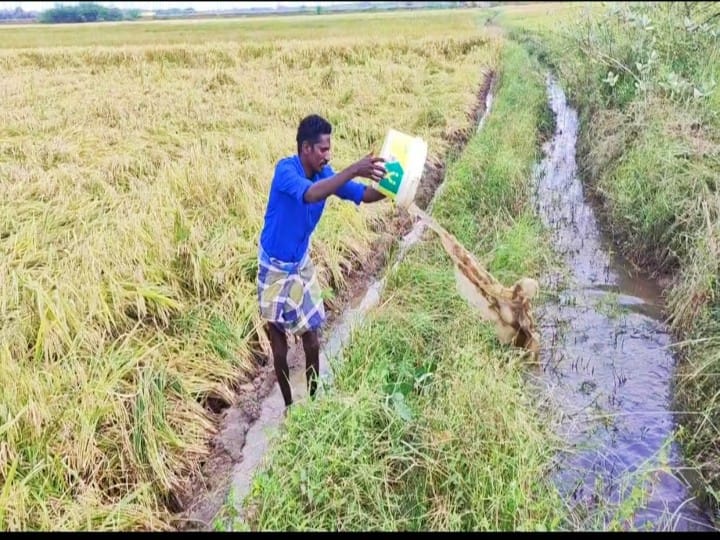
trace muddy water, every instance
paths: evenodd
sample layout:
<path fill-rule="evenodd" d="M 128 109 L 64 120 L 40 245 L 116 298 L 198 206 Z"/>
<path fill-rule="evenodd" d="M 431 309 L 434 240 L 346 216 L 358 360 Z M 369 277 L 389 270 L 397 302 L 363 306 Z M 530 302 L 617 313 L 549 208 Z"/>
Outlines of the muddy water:
<path fill-rule="evenodd" d="M 671 381 L 675 364 L 670 337 L 661 317 L 660 292 L 653 283 L 633 274 L 623 260 L 610 254 L 610 245 L 601 235 L 591 206 L 585 202 L 575 160 L 578 114 L 567 104 L 565 94 L 552 78 L 548 80 L 549 103 L 557 119 L 554 137 L 544 146 L 545 157 L 537 168 L 535 202 L 539 214 L 553 234 L 556 253 L 564 259 L 565 274 L 547 276 L 543 289 L 558 293 L 535 309 L 542 335 L 541 382 L 549 388 L 553 400 L 563 410 L 562 435 L 571 443 L 573 451 L 560 457 L 556 483 L 576 510 L 601 517 L 606 523 L 584 522 L 582 528 L 602 528 L 612 516 L 612 506 L 628 495 L 633 486 L 643 485 L 649 493 L 639 510 L 628 517 L 627 527 L 657 530 L 695 531 L 711 529 L 710 521 L 684 478 L 680 449 L 671 439 L 676 426 L 671 409 Z"/>

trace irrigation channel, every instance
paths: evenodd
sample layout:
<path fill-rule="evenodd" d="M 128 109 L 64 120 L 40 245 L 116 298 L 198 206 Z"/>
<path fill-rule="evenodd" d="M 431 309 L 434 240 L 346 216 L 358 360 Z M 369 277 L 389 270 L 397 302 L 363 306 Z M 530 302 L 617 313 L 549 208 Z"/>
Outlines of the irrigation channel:
<path fill-rule="evenodd" d="M 535 310 L 542 337 L 540 378 L 563 413 L 562 434 L 574 450 L 560 457 L 555 483 L 576 509 L 598 516 L 597 510 L 612 507 L 630 494 L 634 486 L 644 486 L 649 493 L 641 508 L 628 518 L 632 529 L 688 531 L 712 530 L 711 521 L 694 495 L 693 488 L 684 471 L 680 450 L 671 438 L 676 425 L 671 407 L 674 364 L 671 339 L 662 318 L 660 289 L 650 280 L 633 273 L 628 262 L 612 254 L 611 243 L 601 234 L 591 205 L 585 201 L 575 159 L 579 117 L 552 76 L 547 81 L 548 99 L 556 120 L 553 138 L 544 145 L 544 158 L 536 168 L 535 202 L 538 214 L 552 233 L 554 249 L 563 259 L 568 275 L 547 275 L 542 287 L 558 294 Z"/>

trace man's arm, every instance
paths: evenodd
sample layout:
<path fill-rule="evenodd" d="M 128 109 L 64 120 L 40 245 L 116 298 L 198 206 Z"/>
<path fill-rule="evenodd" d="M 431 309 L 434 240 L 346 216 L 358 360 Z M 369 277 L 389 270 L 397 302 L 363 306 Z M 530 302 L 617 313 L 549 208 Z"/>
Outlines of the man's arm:
<path fill-rule="evenodd" d="M 332 176 L 322 180 L 317 181 L 308 188 L 304 195 L 304 201 L 308 203 L 316 202 L 324 199 L 333 194 L 350 180 L 358 175 L 358 169 L 357 164 L 353 164 Z"/>
<path fill-rule="evenodd" d="M 336 174 L 328 178 L 316 182 L 309 188 L 305 191 L 304 200 L 309 203 L 320 201 L 335 193 L 352 179 L 358 176 L 368 178 L 376 182 L 380 181 L 386 172 L 382 164 L 385 160 L 380 157 L 368 155 Z"/>
<path fill-rule="evenodd" d="M 379 201 L 385 199 L 386 197 L 384 194 L 375 189 L 371 186 L 368 186 L 365 190 L 362 201 L 365 203 L 371 203 Z"/>

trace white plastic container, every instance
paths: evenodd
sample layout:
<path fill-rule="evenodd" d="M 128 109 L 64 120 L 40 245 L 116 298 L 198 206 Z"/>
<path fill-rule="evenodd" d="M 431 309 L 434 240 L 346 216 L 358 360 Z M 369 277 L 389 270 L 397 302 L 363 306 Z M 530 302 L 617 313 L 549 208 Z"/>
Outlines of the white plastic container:
<path fill-rule="evenodd" d="M 413 203 L 423 173 L 428 151 L 428 144 L 419 137 L 414 137 L 400 132 L 393 129 L 389 129 L 379 156 L 385 159 L 385 167 L 388 172 L 375 188 L 393 200 L 397 205 L 406 209 Z"/>

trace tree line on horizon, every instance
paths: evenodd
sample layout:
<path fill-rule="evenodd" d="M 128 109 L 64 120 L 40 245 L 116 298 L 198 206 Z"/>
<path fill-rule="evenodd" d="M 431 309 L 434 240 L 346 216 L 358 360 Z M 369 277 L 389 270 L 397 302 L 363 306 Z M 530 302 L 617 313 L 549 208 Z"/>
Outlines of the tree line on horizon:
<path fill-rule="evenodd" d="M 76 5 L 68 5 L 58 4 L 54 7 L 39 13 L 32 11 L 28 12 L 19 7 L 8 9 L 0 10 L 0 21 L 25 20 L 35 20 L 41 23 L 74 23 L 136 20 L 141 18 L 141 9 L 122 9 L 114 7 L 108 7 L 92 2 L 80 2 Z M 168 8 L 153 11 L 155 16 L 166 17 L 194 16 L 197 12 L 192 8 Z M 488 5 L 493 6 L 507 3 L 494 1 L 495 2 L 456 2 L 459 6 L 470 7 L 478 5 Z M 325 11 L 321 6 L 317 6 L 315 11 L 319 14 Z M 529 2 L 515 2 L 520 4 Z"/>

